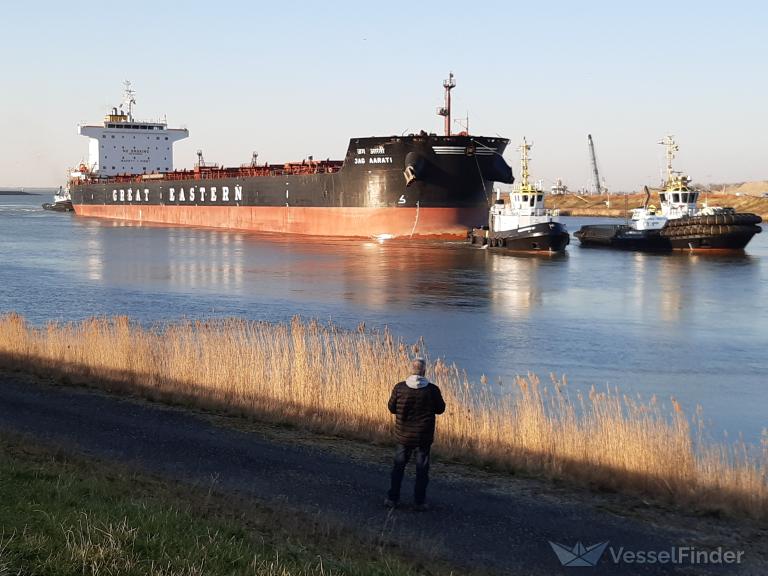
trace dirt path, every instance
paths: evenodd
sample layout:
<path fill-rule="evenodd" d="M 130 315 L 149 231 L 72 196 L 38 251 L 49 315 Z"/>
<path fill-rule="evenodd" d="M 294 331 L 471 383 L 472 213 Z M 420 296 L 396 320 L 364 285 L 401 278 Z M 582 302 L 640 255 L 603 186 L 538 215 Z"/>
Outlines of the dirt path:
<path fill-rule="evenodd" d="M 651 522 L 610 512 L 588 497 L 554 498 L 544 483 L 522 480 L 539 488 L 535 490 L 514 490 L 515 483 L 497 482 L 478 473 L 474 479 L 449 473 L 449 467 L 435 466 L 429 492 L 433 510 L 420 514 L 404 507 L 391 514 L 381 506 L 388 481 L 388 451 L 371 448 L 380 458 L 351 458 L 320 445 L 303 445 L 266 438 L 262 435 L 214 424 L 211 419 L 194 412 L 123 399 L 84 390 L 43 385 L 25 377 L 0 374 L 0 429 L 23 433 L 108 460 L 113 460 L 186 482 L 215 486 L 219 491 L 256 499 L 271 506 L 285 506 L 336 520 L 354 529 L 382 535 L 405 546 L 424 547 L 455 565 L 487 569 L 505 574 L 568 574 L 575 569 L 561 567 L 548 542 L 555 541 L 573 546 L 579 540 L 587 546 L 608 540 L 615 550 L 666 550 L 675 545 L 718 545 L 711 533 L 703 533 L 700 525 L 693 529 L 662 527 Z M 746 574 L 761 573 L 761 561 L 750 549 L 755 543 L 744 542 L 746 565 L 706 570 L 655 564 L 614 564 L 608 549 L 593 574 L 692 574 L 703 573 Z M 409 496 L 413 484 L 405 484 L 403 496 Z"/>

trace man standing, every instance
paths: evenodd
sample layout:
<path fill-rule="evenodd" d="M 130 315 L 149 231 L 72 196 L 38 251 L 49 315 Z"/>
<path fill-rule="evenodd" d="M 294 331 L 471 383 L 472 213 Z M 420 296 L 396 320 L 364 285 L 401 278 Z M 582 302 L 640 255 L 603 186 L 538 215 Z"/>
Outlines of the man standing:
<path fill-rule="evenodd" d="M 430 448 L 434 438 L 435 415 L 445 412 L 445 404 L 439 388 L 425 378 L 426 361 L 418 357 L 412 363 L 412 374 L 394 386 L 388 404 L 389 411 L 396 415 L 395 435 L 398 442 L 391 477 L 391 485 L 385 504 L 389 507 L 396 507 L 400 498 L 400 491 L 406 465 L 414 451 L 416 455 L 416 474 L 414 504 L 414 509 L 421 511 L 426 510 L 426 490 L 429 479 Z"/>

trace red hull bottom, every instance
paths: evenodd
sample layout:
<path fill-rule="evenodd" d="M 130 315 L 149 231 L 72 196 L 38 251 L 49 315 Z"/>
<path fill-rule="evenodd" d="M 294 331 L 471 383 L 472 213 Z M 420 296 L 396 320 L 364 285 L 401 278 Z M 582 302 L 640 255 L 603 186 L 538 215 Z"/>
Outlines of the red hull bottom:
<path fill-rule="evenodd" d="M 74 206 L 77 215 L 141 222 L 231 229 L 316 236 L 371 237 L 399 237 L 466 238 L 468 230 L 487 221 L 487 209 L 483 207 L 475 208 L 383 208 L 263 207 L 132 205 L 94 205 L 80 204 Z"/>

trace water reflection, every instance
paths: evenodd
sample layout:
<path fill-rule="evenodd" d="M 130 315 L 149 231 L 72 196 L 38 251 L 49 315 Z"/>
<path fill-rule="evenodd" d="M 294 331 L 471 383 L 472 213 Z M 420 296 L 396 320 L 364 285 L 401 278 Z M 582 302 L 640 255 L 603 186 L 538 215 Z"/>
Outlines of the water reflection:
<path fill-rule="evenodd" d="M 714 288 L 701 280 L 705 278 L 723 284 L 733 282 L 733 277 L 725 278 L 721 276 L 722 268 L 733 270 L 735 265 L 739 267 L 738 274 L 742 282 L 750 282 L 748 277 L 758 274 L 757 260 L 744 253 L 728 254 L 683 253 L 662 254 L 633 253 L 629 288 L 633 294 L 639 313 L 657 318 L 667 324 L 674 325 L 691 321 L 698 316 L 708 313 L 708 304 L 714 304 L 707 299 Z"/>
<path fill-rule="evenodd" d="M 86 221 L 85 226 L 88 232 L 87 249 L 87 265 L 89 279 L 103 282 L 109 285 L 124 286 L 138 284 L 144 286 L 155 283 L 165 284 L 172 288 L 183 290 L 205 289 L 241 292 L 244 274 L 243 251 L 243 234 L 216 231 L 145 226 L 138 223 L 118 222 L 97 223 Z M 128 229 L 125 234 L 114 229 Z"/>
<path fill-rule="evenodd" d="M 351 302 L 375 309 L 382 310 L 392 306 L 422 308 L 483 308 L 487 306 L 490 288 L 487 272 L 488 265 L 482 253 L 463 245 L 393 242 L 364 242 L 358 246 L 346 251 L 344 259 L 343 282 L 343 297 Z"/>
<path fill-rule="evenodd" d="M 491 290 L 491 299 L 494 311 L 512 317 L 524 316 L 530 313 L 532 309 L 542 306 L 544 292 L 548 290 L 557 290 L 559 282 L 548 273 L 551 266 L 567 268 L 568 253 L 554 254 L 519 254 L 490 251 L 488 255 Z"/>

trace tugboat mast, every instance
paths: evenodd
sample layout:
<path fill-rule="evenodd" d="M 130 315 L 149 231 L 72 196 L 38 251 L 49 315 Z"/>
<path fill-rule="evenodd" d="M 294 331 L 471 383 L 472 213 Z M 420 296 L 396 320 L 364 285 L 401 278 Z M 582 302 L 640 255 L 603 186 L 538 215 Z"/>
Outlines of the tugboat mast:
<path fill-rule="evenodd" d="M 667 175 L 667 179 L 666 183 L 668 184 L 672 182 L 675 174 L 672 167 L 672 162 L 675 158 L 675 154 L 679 149 L 679 148 L 674 139 L 674 135 L 667 135 L 659 144 L 666 146 Z"/>
<path fill-rule="evenodd" d="M 528 153 L 532 147 L 532 144 L 527 143 L 525 136 L 523 142 L 518 148 L 521 153 L 521 178 L 520 191 L 524 193 L 529 193 L 535 191 L 529 182 L 529 169 L 528 165 L 529 159 Z"/>
<path fill-rule="evenodd" d="M 444 80 L 443 85 L 445 92 L 445 106 L 438 109 L 437 114 L 444 117 L 444 128 L 445 136 L 451 136 L 451 91 L 456 85 L 453 73 L 450 71 L 448 79 Z"/>

